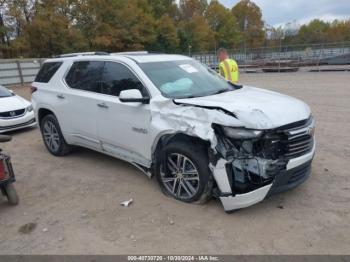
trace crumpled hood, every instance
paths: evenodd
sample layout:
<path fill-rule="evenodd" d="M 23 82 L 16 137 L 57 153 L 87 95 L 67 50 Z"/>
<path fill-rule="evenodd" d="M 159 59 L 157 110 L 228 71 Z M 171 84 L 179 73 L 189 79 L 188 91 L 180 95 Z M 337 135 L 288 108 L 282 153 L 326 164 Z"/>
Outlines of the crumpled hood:
<path fill-rule="evenodd" d="M 295 122 L 306 119 L 310 116 L 310 108 L 303 102 L 297 99 L 271 91 L 253 87 L 244 86 L 243 88 L 234 91 L 222 93 L 217 95 L 203 97 L 183 99 L 175 99 L 175 103 L 180 103 L 208 107 L 218 107 L 233 113 L 247 128 L 260 129 L 269 129 L 278 127 Z"/>
<path fill-rule="evenodd" d="M 26 100 L 23 98 L 16 95 L 15 96 L 7 97 L 1 97 L 0 100 L 0 112 L 6 112 L 21 109 L 25 108 L 31 104 Z"/>

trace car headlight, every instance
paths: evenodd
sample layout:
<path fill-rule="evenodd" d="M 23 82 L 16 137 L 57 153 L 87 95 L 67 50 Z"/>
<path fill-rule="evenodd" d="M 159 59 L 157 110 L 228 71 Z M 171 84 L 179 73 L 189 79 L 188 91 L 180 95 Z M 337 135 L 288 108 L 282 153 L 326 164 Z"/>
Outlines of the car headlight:
<path fill-rule="evenodd" d="M 260 137 L 263 133 L 263 131 L 259 130 L 246 129 L 242 128 L 238 128 L 222 126 L 222 129 L 225 135 L 230 138 L 237 139 L 251 139 Z"/>
<path fill-rule="evenodd" d="M 34 106 L 30 105 L 26 108 L 27 112 L 29 112 L 33 111 L 33 107 Z"/>

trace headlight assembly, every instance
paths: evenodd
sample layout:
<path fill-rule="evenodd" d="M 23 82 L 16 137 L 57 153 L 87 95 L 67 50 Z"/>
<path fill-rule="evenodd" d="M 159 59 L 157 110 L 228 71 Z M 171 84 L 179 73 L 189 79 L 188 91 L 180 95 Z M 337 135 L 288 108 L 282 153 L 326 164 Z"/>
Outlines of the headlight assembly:
<path fill-rule="evenodd" d="M 257 130 L 230 127 L 222 126 L 222 129 L 226 137 L 227 136 L 228 138 L 239 139 L 243 139 L 241 140 L 247 139 L 251 139 L 260 137 L 263 133 L 263 131 Z"/>
<path fill-rule="evenodd" d="M 28 112 L 29 112 L 33 111 L 33 107 L 34 106 L 30 105 L 29 106 L 28 105 L 26 109 L 27 111 Z"/>

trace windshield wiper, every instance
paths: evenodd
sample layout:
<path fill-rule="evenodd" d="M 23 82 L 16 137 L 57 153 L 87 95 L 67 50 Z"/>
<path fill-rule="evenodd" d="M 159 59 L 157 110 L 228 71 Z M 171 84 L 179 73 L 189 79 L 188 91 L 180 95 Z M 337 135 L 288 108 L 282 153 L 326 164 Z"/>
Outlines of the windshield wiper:
<path fill-rule="evenodd" d="M 234 90 L 226 89 L 221 89 L 223 90 L 219 90 L 211 94 L 208 95 L 214 95 L 223 93 L 231 91 L 232 91 Z"/>
<path fill-rule="evenodd" d="M 228 82 L 229 84 L 236 89 L 240 89 L 244 86 L 242 85 L 236 84 L 229 81 Z"/>

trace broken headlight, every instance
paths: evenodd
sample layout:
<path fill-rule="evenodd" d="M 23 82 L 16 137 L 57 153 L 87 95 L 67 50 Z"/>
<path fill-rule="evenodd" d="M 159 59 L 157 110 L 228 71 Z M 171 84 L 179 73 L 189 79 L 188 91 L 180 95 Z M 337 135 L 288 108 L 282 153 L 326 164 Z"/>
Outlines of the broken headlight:
<path fill-rule="evenodd" d="M 263 132 L 259 130 L 255 130 L 242 128 L 236 128 L 232 127 L 222 126 L 223 133 L 224 133 L 226 137 L 235 139 L 239 139 L 243 140 L 248 139 L 252 139 L 260 137 L 263 133 Z"/>

